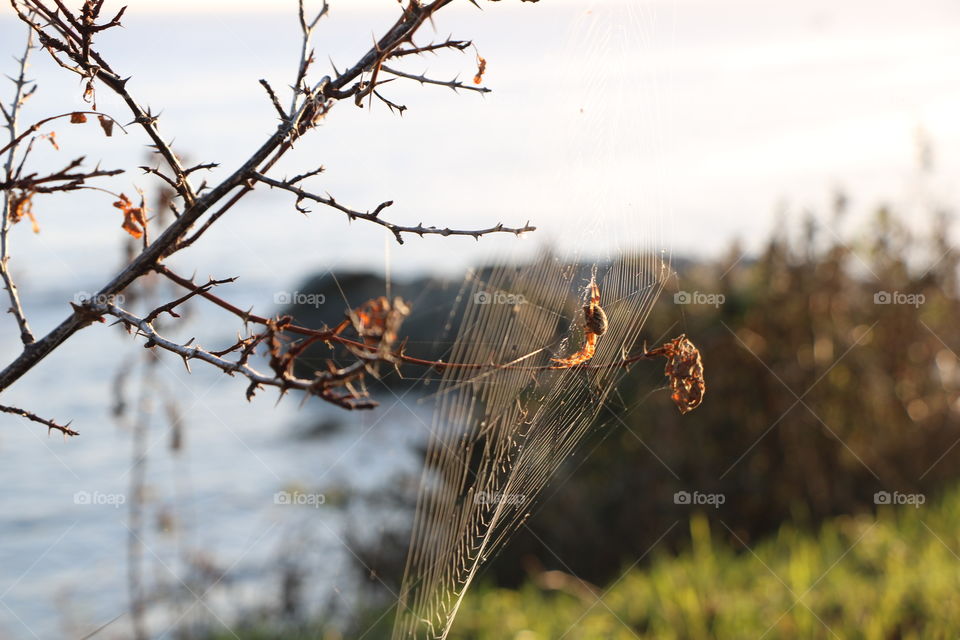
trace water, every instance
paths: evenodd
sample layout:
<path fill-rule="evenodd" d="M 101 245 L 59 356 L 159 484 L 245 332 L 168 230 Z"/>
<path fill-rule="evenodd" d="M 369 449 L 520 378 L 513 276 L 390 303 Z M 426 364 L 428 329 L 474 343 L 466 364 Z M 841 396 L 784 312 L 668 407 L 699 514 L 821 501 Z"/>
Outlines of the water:
<path fill-rule="evenodd" d="M 954 203 L 957 186 L 944 179 L 960 170 L 957 5 L 933 0 L 885 8 L 868 2 L 773 3 L 750 0 L 734 3 L 685 2 L 596 3 L 589 14 L 580 2 L 490 4 L 482 14 L 463 2 L 437 22 L 438 33 L 475 36 L 495 92 L 484 97 L 393 83 L 391 97 L 410 106 L 404 117 L 342 105 L 276 169 L 280 177 L 323 163 L 328 171 L 311 185 L 361 209 L 392 198 L 391 221 L 461 226 L 532 222 L 542 227 L 537 236 L 564 247 L 592 241 L 594 251 L 610 250 L 611 237 L 566 236 L 559 231 L 585 215 L 602 216 L 604 206 L 633 207 L 639 224 L 665 228 L 663 243 L 682 255 L 717 255 L 737 235 L 753 248 L 773 229 L 777 201 L 796 211 L 828 202 L 835 186 L 848 187 L 860 216 L 882 198 L 914 206 L 922 195 Z M 385 411 L 349 414 L 291 397 L 275 406 L 276 393 L 265 391 L 247 404 L 244 384 L 195 365 L 191 376 L 175 358 L 164 358 L 159 371 L 186 414 L 186 449 L 171 457 L 166 424 L 159 417 L 150 429 L 149 506 L 176 505 L 176 535 L 163 535 L 148 521 L 149 579 L 177 586 L 183 552 L 204 552 L 249 589 L 291 532 L 307 526 L 324 561 L 314 583 L 316 602 L 341 593 L 346 607 L 360 598 L 343 535 L 362 521 L 373 531 L 383 511 L 360 502 L 314 510 L 274 504 L 273 494 L 295 484 L 318 492 L 372 494 L 414 481 L 419 466 L 415 446 L 425 437 L 429 411 L 414 398 L 385 396 Z M 118 363 L 143 349 L 113 328 L 94 326 L 77 335 L 6 393 L 3 400 L 61 420 L 72 419 L 83 436 L 65 441 L 19 419 L 0 415 L 0 636 L 57 637 L 66 614 L 81 628 L 91 628 L 125 610 L 126 509 L 106 504 L 76 504 L 77 492 L 102 501 L 128 493 L 131 437 L 109 418 L 110 383 Z M 290 81 L 297 47 L 292 12 L 151 13 L 139 5 L 130 9 L 125 29 L 104 35 L 102 48 L 131 79 L 131 91 L 162 114 L 161 129 L 191 161 L 221 161 L 211 182 L 231 171 L 276 125 L 257 78 L 268 78 L 279 91 Z M 465 239 L 411 238 L 399 248 L 385 231 L 318 208 L 307 218 L 295 212 L 288 197 L 259 188 L 190 251 L 170 261 L 183 274 L 240 277 L 222 293 L 237 304 L 271 314 L 273 296 L 315 272 L 390 268 L 397 278 L 423 272 L 455 273 L 516 242 L 513 238 Z M 22 225 L 14 231 L 13 266 L 34 331 L 41 335 L 63 319 L 76 292 L 93 291 L 118 269 L 122 239 L 119 213 L 103 193 L 37 200 L 40 235 Z M 55 126 L 63 150 L 38 149 L 38 170 L 84 154 L 110 168 L 144 163 L 143 139 L 136 131 L 105 140 L 94 124 Z M 318 63 L 326 73 L 327 53 L 342 67 L 368 44 L 370 32 L 396 13 L 391 0 L 380 7 L 339 3 L 318 36 Z M 84 107 L 76 80 L 60 74 L 42 54 L 31 72 L 43 81 L 25 120 Z M 237 329 L 232 317 L 205 308 L 173 334 L 212 346 L 226 343 Z M 473 75 L 471 54 L 413 64 L 442 78 Z M 345 423 L 332 437 L 302 441 L 289 436 L 291 427 L 325 418 Z M 935 143 L 935 174 L 920 181 L 915 170 L 918 127 Z M 0 11 L 0 50 L 18 52 L 22 33 L 5 5 Z M 4 319 L 0 356 L 6 363 L 19 352 L 14 323 Z M 135 171 L 110 184 L 117 191 L 154 185 Z M 100 109 L 124 113 L 114 98 L 100 90 Z"/>
<path fill-rule="evenodd" d="M 168 388 L 177 394 L 184 418 L 185 446 L 178 455 L 170 454 L 170 423 L 160 415 L 152 422 L 148 436 L 147 519 L 144 539 L 148 584 L 156 581 L 177 587 L 187 574 L 182 554 L 204 554 L 233 582 L 260 584 L 258 592 L 240 602 L 259 605 L 276 598 L 276 573 L 267 570 L 280 556 L 278 547 L 304 519 L 311 523 L 313 552 L 323 554 L 324 573 L 315 577 L 312 592 L 317 603 L 331 597 L 333 588 L 355 603 L 360 580 L 352 571 L 352 557 L 343 546 L 348 520 L 376 527 L 386 519 L 366 505 L 366 496 L 373 498 L 386 487 L 415 488 L 419 462 L 415 447 L 425 440 L 430 415 L 413 394 L 381 392 L 382 411 L 347 413 L 314 401 L 301 408 L 294 397 L 275 405 L 276 393 L 262 392 L 249 404 L 243 399 L 245 384 L 194 365 L 194 375 L 187 375 L 177 358 L 164 358 L 158 370 Z M 105 354 L 138 355 L 143 350 L 115 328 L 95 327 L 39 367 L 29 382 L 10 391 L 8 399 L 62 419 L 70 416 L 83 435 L 68 441 L 25 423 L 4 419 L 4 434 L 0 446 L 4 460 L 0 476 L 4 482 L 0 555 L 7 610 L 0 627 L 5 637 L 51 637 L 67 604 L 82 612 L 78 629 L 91 628 L 123 611 L 126 602 L 125 561 L 132 463 L 130 433 L 114 425 L 105 399 L 110 397 L 113 368 Z M 277 505 L 275 493 L 295 490 L 332 496 L 317 512 L 306 506 Z M 303 440 L 294 428 L 324 420 L 336 421 L 340 426 L 328 437 Z M 172 534 L 157 531 L 156 514 L 170 509 L 174 515 Z M 343 493 L 355 498 L 343 509 L 333 499 Z M 135 401 L 138 384 L 135 376 L 129 386 Z M 237 601 L 219 611 L 233 611 Z"/>

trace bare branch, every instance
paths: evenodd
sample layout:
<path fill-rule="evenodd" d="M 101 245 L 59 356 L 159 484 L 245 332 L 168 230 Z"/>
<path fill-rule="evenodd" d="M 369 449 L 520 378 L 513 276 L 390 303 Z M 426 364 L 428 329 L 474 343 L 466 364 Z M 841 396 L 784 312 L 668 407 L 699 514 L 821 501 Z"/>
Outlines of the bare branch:
<path fill-rule="evenodd" d="M 298 175 L 292 178 L 283 180 L 289 184 L 296 184 L 302 181 L 320 174 L 325 171 L 325 167 L 321 165 L 315 169 Z"/>
<path fill-rule="evenodd" d="M 117 318 L 147 340 L 145 346 L 149 348 L 158 347 L 180 356 L 189 370 L 189 360 L 201 360 L 232 376 L 238 373 L 250 381 L 247 395 L 250 399 L 257 388 L 267 386 L 278 388 L 282 394 L 291 389 L 297 389 L 348 409 L 368 409 L 377 406 L 376 402 L 367 398 L 359 397 L 350 391 L 344 392 L 338 390 L 363 374 L 368 363 L 376 360 L 376 356 L 361 357 L 354 363 L 346 367 L 316 373 L 312 380 L 300 378 L 287 371 L 277 372 L 273 375 L 263 374 L 247 364 L 250 352 L 245 350 L 237 360 L 228 360 L 192 343 L 182 344 L 164 337 L 158 333 L 150 322 L 112 304 L 86 304 L 90 312 L 113 316 Z"/>
<path fill-rule="evenodd" d="M 423 46 L 415 46 L 408 48 L 395 50 L 388 58 L 398 58 L 411 55 L 421 55 L 428 52 L 436 53 L 437 51 L 445 49 L 454 49 L 463 51 L 473 45 L 472 41 L 454 40 L 452 37 L 441 43 L 433 43 Z"/>
<path fill-rule="evenodd" d="M 10 311 L 16 319 L 20 332 L 21 342 L 26 346 L 35 342 L 35 338 L 31 330 L 19 298 L 18 290 L 9 269 L 10 252 L 9 245 L 12 214 L 20 203 L 10 189 L 4 189 L 2 216 L 0 224 L 0 274 L 10 302 Z M 19 59 L 19 73 L 14 81 L 15 89 L 9 112 L 5 108 L 3 112 L 6 119 L 10 142 L 3 150 L 9 149 L 4 165 L 5 180 L 9 182 L 14 176 L 15 151 L 16 141 L 21 138 L 18 133 L 18 122 L 20 111 L 26 99 L 34 91 L 27 88 L 26 72 L 30 53 L 33 47 L 33 31 L 28 29 L 24 52 Z"/>
<path fill-rule="evenodd" d="M 169 145 L 159 137 L 155 116 L 141 108 L 127 90 L 127 79 L 122 79 L 92 46 L 93 35 L 119 24 L 119 14 L 108 22 L 96 24 L 98 10 L 85 10 L 79 16 L 67 8 L 61 0 L 54 0 L 55 9 L 42 0 L 11 0 L 19 17 L 33 29 L 41 44 L 59 64 L 84 78 L 92 102 L 94 81 L 99 80 L 123 99 L 172 172 L 168 177 L 184 202 L 183 211 L 122 270 L 95 294 L 94 299 L 109 300 L 143 275 L 159 267 L 165 258 L 190 245 L 254 188 L 256 181 L 265 182 L 267 173 L 304 133 L 315 127 L 338 101 L 371 93 L 379 84 L 376 77 L 384 60 L 407 45 L 414 48 L 413 36 L 452 0 L 407 3 L 395 22 L 354 65 L 333 77 L 324 77 L 310 86 L 306 79 L 313 56 L 308 43 L 313 29 L 327 11 L 326 2 L 316 15 L 308 19 L 301 8 L 301 26 L 304 42 L 290 109 L 285 121 L 239 166 L 218 184 L 206 191 L 194 190 L 187 179 L 191 170 L 184 169 Z M 45 336 L 30 345 L 0 373 L 0 391 L 8 387 L 75 333 L 98 319 L 97 314 L 86 308 L 75 308 L 73 313 Z M 497 232 L 519 233 L 535 230 L 531 225 L 511 230 L 502 226 L 476 231 L 461 231 L 422 226 L 404 227 L 377 219 L 387 202 L 371 212 L 354 211 L 338 204 L 333 199 L 303 192 L 304 199 L 311 199 L 338 209 L 352 218 L 362 218 L 388 228 L 401 241 L 403 233 L 480 236 Z M 283 184 L 288 191 L 298 189 L 292 184 L 316 173 L 311 171 Z M 40 19 L 22 7 L 36 9 Z M 199 222 L 199 229 L 190 232 Z"/>
<path fill-rule="evenodd" d="M 492 91 L 488 88 L 483 86 L 477 86 L 463 83 L 456 78 L 449 81 L 444 81 L 432 79 L 424 75 L 415 75 L 404 72 L 382 65 L 381 69 L 386 72 L 402 78 L 414 80 L 422 84 L 429 84 L 446 87 L 456 91 L 461 89 L 483 93 L 488 93 Z"/>
<path fill-rule="evenodd" d="M 380 93 L 373 89 L 373 95 L 375 96 L 387 105 L 388 108 L 392 111 L 397 111 L 401 116 L 405 110 L 406 112 L 407 107 L 393 102 L 385 97 Z"/>
<path fill-rule="evenodd" d="M 42 418 L 26 410 L 15 407 L 0 405 L 0 412 L 18 415 L 27 419 L 47 426 L 48 430 L 52 429 L 60 431 L 66 436 L 78 436 L 80 433 L 70 428 L 69 422 L 65 425 L 61 425 L 54 421 Z"/>
<path fill-rule="evenodd" d="M 493 227 L 479 230 L 461 230 L 448 228 L 426 227 L 421 223 L 416 226 L 403 226 L 388 222 L 379 217 L 382 211 L 393 204 L 393 201 L 386 201 L 377 206 L 373 211 L 362 212 L 352 209 L 340 204 L 331 196 L 322 196 L 308 192 L 287 182 L 276 180 L 259 173 L 253 173 L 253 178 L 270 186 L 288 191 L 298 196 L 298 202 L 302 200 L 311 200 L 345 213 L 350 220 L 359 219 L 365 220 L 384 227 L 393 233 L 398 243 L 403 244 L 402 234 L 430 235 L 451 236 L 471 236 L 477 239 L 485 235 L 496 233 L 508 233 L 516 235 L 537 230 L 528 223 L 522 227 L 515 228 L 507 227 L 499 223 Z"/>
<path fill-rule="evenodd" d="M 310 47 L 313 31 L 318 23 L 329 11 L 329 4 L 324 0 L 322 7 L 312 20 L 307 19 L 305 11 L 304 0 L 299 0 L 298 7 L 298 16 L 302 35 L 300 57 L 295 81 L 292 85 L 293 93 L 289 114 L 285 114 L 284 119 L 291 119 L 297 111 L 298 100 L 310 66 L 314 60 L 313 52 Z M 272 90 L 265 82 L 261 81 L 271 94 Z M 275 96 L 271 96 L 277 104 Z M 282 114 L 282 109 L 278 109 Z"/>
<path fill-rule="evenodd" d="M 156 117 L 143 109 L 126 89 L 127 78 L 122 78 L 91 46 L 93 34 L 118 26 L 122 11 L 109 22 L 101 25 L 94 24 L 95 14 L 84 13 L 81 21 L 59 0 L 54 0 L 60 11 L 51 10 L 42 0 L 26 0 L 24 4 L 50 20 L 49 25 L 65 39 L 59 41 L 46 33 L 44 26 L 37 23 L 12 0 L 11 4 L 20 18 L 34 29 L 44 45 L 61 65 L 80 75 L 88 81 L 85 96 L 93 97 L 93 80 L 98 79 L 121 97 L 134 116 L 134 122 L 140 125 L 151 140 L 155 149 L 165 160 L 177 177 L 178 193 L 189 206 L 196 201 L 196 195 L 176 155 L 162 138 L 156 126 Z M 53 51 L 59 51 L 72 60 L 76 66 L 71 66 L 60 61 Z M 65 23 L 61 17 L 65 17 L 70 24 Z"/>
<path fill-rule="evenodd" d="M 55 120 L 65 118 L 73 118 L 77 115 L 96 115 L 101 118 L 107 118 L 127 134 L 126 129 L 107 114 L 97 111 L 75 111 L 45 118 L 37 122 L 17 136 L 13 137 L 9 143 L 0 149 L 0 153 L 3 153 L 14 148 L 24 139 L 31 134 L 39 130 L 43 125 Z"/>
<path fill-rule="evenodd" d="M 284 111 L 280 104 L 278 97 L 266 79 L 260 79 L 259 81 L 266 91 L 272 103 L 280 118 L 281 122 L 286 122 L 289 116 Z"/>
<path fill-rule="evenodd" d="M 26 176 L 16 177 L 8 181 L 0 182 L 0 190 L 7 191 L 17 189 L 31 193 L 49 193 L 79 189 L 85 187 L 85 181 L 90 178 L 115 176 L 124 173 L 124 169 L 105 170 L 97 168 L 87 171 L 76 172 L 72 171 L 84 163 L 85 157 L 82 156 L 71 161 L 65 168 L 45 176 L 39 177 L 35 174 L 30 174 Z M 49 183 L 61 183 L 52 185 Z"/>

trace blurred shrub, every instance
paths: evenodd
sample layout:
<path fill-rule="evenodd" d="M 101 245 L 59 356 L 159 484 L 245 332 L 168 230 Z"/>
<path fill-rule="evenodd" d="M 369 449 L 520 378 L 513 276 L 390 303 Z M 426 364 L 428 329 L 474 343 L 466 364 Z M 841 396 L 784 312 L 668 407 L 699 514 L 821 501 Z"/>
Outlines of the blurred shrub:
<path fill-rule="evenodd" d="M 957 256 L 949 242 L 947 216 L 938 215 L 927 234 L 915 235 L 886 208 L 881 208 L 861 235 L 842 240 L 832 229 L 840 227 L 841 205 L 826 231 L 810 220 L 796 238 L 779 232 L 756 259 L 744 260 L 736 250 L 717 264 L 691 264 L 681 271 L 675 290 L 665 292 L 645 330 L 650 345 L 685 332 L 702 350 L 708 391 L 703 405 L 689 415 L 679 416 L 665 389 L 649 393 L 663 383 L 661 361 L 636 365 L 589 441 L 549 487 L 541 510 L 495 562 L 495 572 L 507 585 L 522 582 L 534 560 L 602 584 L 616 577 L 623 563 L 641 558 L 656 541 L 674 548 L 684 546 L 683 527 L 670 527 L 688 519 L 692 506 L 674 503 L 677 491 L 723 494 L 723 505 L 708 509 L 715 530 L 737 544 L 733 533 L 749 544 L 787 520 L 812 526 L 828 516 L 873 509 L 876 491 L 933 494 L 960 475 L 960 424 L 957 419 L 960 370 L 954 350 L 959 344 Z M 715 304 L 676 304 L 685 300 Z"/>
<path fill-rule="evenodd" d="M 877 516 L 842 516 L 828 521 L 812 536 L 787 525 L 748 552 L 714 540 L 728 537 L 723 526 L 711 527 L 702 513 L 691 518 L 689 529 L 694 546 L 676 557 L 658 551 L 645 569 L 632 568 L 602 591 L 603 599 L 558 590 L 548 591 L 529 584 L 518 590 L 488 587 L 475 589 L 465 601 L 450 637 L 463 640 L 632 639 L 774 638 L 789 639 L 838 638 L 876 640 L 892 638 L 955 638 L 960 630 L 960 603 L 955 596 L 960 586 L 955 553 L 960 547 L 960 491 L 954 490 L 939 504 L 919 507 L 883 507 Z"/>
<path fill-rule="evenodd" d="M 603 589 L 591 588 L 569 574 L 542 573 L 518 589 L 495 587 L 488 581 L 473 587 L 462 605 L 450 638 L 460 640 L 499 640 L 690 639 L 734 639 L 745 638 L 885 640 L 891 638 L 956 638 L 960 629 L 960 574 L 955 570 L 960 544 L 960 489 L 955 488 L 938 501 L 918 506 L 879 507 L 877 515 L 841 516 L 827 520 L 815 533 L 806 533 L 789 524 L 750 549 L 725 543 L 728 532 L 723 525 L 712 525 L 702 512 L 696 512 L 679 527 L 689 533 L 692 548 L 675 556 L 658 546 L 642 568 L 626 565 Z M 273 618 L 250 617 L 231 623 L 229 631 L 218 623 L 206 634 L 191 636 L 213 639 L 319 638 L 337 640 L 342 638 L 389 639 L 395 603 L 389 601 L 380 608 L 369 603 L 365 614 L 342 634 L 328 628 L 322 619 L 294 624 Z"/>
<path fill-rule="evenodd" d="M 782 224 L 758 256 L 746 258 L 735 247 L 726 259 L 711 263 L 675 261 L 680 276 L 662 296 L 644 331 L 650 346 L 685 332 L 702 350 L 708 391 L 703 405 L 685 417 L 678 414 L 664 385 L 662 360 L 638 363 L 623 382 L 593 433 L 547 488 L 533 516 L 487 570 L 500 584 L 519 585 L 543 569 L 560 569 L 601 585 L 617 578 L 624 564 L 644 558 L 650 548 L 680 550 L 690 544 L 684 526 L 694 508 L 674 501 L 675 492 L 723 495 L 723 505 L 706 509 L 715 533 L 734 545 L 752 544 L 787 521 L 810 529 L 829 516 L 873 510 L 875 492 L 923 493 L 930 497 L 960 477 L 960 401 L 960 371 L 955 350 L 959 346 L 957 256 L 950 242 L 947 215 L 934 217 L 925 233 L 913 233 L 889 208 L 880 208 L 861 232 L 841 235 L 843 199 L 838 198 L 834 217 L 822 227 L 811 219 L 793 234 Z M 429 354 L 448 345 L 448 331 L 438 338 L 438 316 L 445 317 L 459 288 L 450 281 L 430 279 L 394 285 L 394 292 L 414 301 L 414 314 L 404 326 L 413 352 Z M 383 294 L 384 281 L 370 275 L 348 274 L 336 280 L 327 274 L 303 285 L 301 291 L 323 293 L 328 301 L 339 302 L 345 289 L 353 302 Z M 393 551 L 360 552 L 365 564 L 395 588 L 407 537 L 398 535 Z M 290 307 L 299 322 L 336 324 L 343 316 L 344 304 Z"/>

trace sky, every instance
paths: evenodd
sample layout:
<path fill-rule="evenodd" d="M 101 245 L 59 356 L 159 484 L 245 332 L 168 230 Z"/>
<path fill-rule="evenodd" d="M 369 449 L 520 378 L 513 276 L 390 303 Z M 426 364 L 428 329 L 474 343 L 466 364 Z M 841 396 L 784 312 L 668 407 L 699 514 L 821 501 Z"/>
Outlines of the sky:
<path fill-rule="evenodd" d="M 293 174 L 320 162 L 328 169 L 313 185 L 363 209 L 392 198 L 394 221 L 468 227 L 531 222 L 540 228 L 527 245 L 550 242 L 604 250 L 623 245 L 623 217 L 631 219 L 629 236 L 653 235 L 669 250 L 699 256 L 720 255 L 738 237 L 754 251 L 788 212 L 794 217 L 827 208 L 836 189 L 847 190 L 862 222 L 881 201 L 909 202 L 921 196 L 955 203 L 958 192 L 950 177 L 960 171 L 960 37 L 960 6 L 945 0 L 879 4 L 865 0 L 792 2 L 764 0 L 619 0 L 524 3 L 517 0 L 483 3 L 483 13 L 458 0 L 422 38 L 473 37 L 477 51 L 412 60 L 406 70 L 443 78 L 472 76 L 478 51 L 488 60 L 486 79 L 493 92 L 484 96 L 396 82 L 388 90 L 410 107 L 402 116 L 340 104 L 325 126 L 304 140 L 283 170 Z M 297 55 L 295 2 L 229 2 L 233 10 L 218 14 L 208 11 L 224 3 L 133 0 L 120 30 L 101 35 L 101 50 L 130 81 L 140 101 L 162 111 L 161 128 L 182 154 L 223 163 L 212 179 L 229 170 L 275 126 L 258 80 L 266 77 L 279 89 L 288 84 Z M 457 240 L 416 239 L 385 251 L 383 229 L 344 221 L 323 210 L 304 220 L 281 195 L 258 192 L 198 249 L 188 267 L 213 270 L 220 265 L 249 279 L 284 274 L 294 279 L 323 268 L 383 268 L 388 256 L 396 272 L 456 271 L 484 260 L 486 248 L 509 244 L 513 239 Z M 91 213 L 78 233 L 104 257 L 97 262 L 75 247 L 75 237 L 54 233 L 72 215 L 53 199 L 42 204 L 52 232 L 22 241 L 48 259 L 25 269 L 27 276 L 91 286 L 115 268 L 117 239 L 109 207 Z M 317 34 L 318 74 L 354 59 L 397 14 L 396 0 L 336 0 Z M 124 167 L 143 164 L 140 134 L 103 141 L 94 130 L 58 130 L 63 146 Z M 28 118 L 83 105 L 76 82 L 39 57 L 34 68 L 43 81 Z M 916 172 L 918 139 L 932 142 L 937 174 L 920 180 Z M 21 25 L 0 16 L 0 42 L 17 42 Z M 258 260 L 237 260 L 233 242 L 252 235 L 258 240 L 244 246 Z M 117 190 L 151 185 L 132 173 L 118 180 Z M 284 224 L 262 226 L 262 207 L 268 206 Z M 124 107 L 101 91 L 101 104 L 122 114 Z M 187 22 L 177 7 L 207 13 Z M 242 6 L 267 11 L 259 15 L 234 10 Z"/>
<path fill-rule="evenodd" d="M 254 12 L 282 12 L 296 6 L 296 0 L 106 0 L 105 12 L 114 11 L 125 5 L 138 11 L 170 13 L 195 12 L 210 12 L 228 9 L 233 11 Z M 398 4 L 396 0 L 336 0 L 330 3 L 332 10 L 345 11 L 375 9 L 385 6 Z M 550 0 L 551 4 L 571 4 L 579 0 Z M 82 0 L 66 0 L 67 6 L 76 7 L 82 5 Z M 318 7 L 322 4 L 317 0 L 307 0 L 307 7 Z M 521 4 L 520 0 L 503 0 L 505 5 L 507 2 Z M 619 3 L 625 0 L 612 0 Z M 6 6 L 1 11 L 7 11 Z"/>

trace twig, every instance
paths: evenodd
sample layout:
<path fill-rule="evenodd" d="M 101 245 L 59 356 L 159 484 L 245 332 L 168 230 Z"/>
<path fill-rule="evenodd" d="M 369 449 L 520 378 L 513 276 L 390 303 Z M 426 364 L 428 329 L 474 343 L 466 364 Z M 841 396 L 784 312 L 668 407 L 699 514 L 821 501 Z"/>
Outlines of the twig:
<path fill-rule="evenodd" d="M 302 181 L 320 174 L 325 171 L 325 167 L 322 165 L 310 171 L 299 174 L 292 178 L 283 180 L 289 184 L 295 184 Z"/>
<path fill-rule="evenodd" d="M 85 186 L 85 181 L 90 178 L 115 176 L 124 173 L 124 169 L 104 170 L 99 168 L 84 172 L 71 172 L 83 163 L 85 156 L 72 160 L 64 169 L 39 178 L 34 174 L 14 178 L 8 181 L 0 182 L 0 190 L 8 191 L 14 189 L 18 189 L 34 193 L 49 193 L 79 189 Z M 62 183 L 51 186 L 42 186 L 56 181 Z"/>
<path fill-rule="evenodd" d="M 390 58 L 398 58 L 411 55 L 420 55 L 424 53 L 431 52 L 435 53 L 439 50 L 446 49 L 454 49 L 463 51 L 472 46 L 472 41 L 456 40 L 449 38 L 445 41 L 440 43 L 433 43 L 423 46 L 415 46 L 404 49 L 399 49 L 391 53 Z"/>
<path fill-rule="evenodd" d="M 80 433 L 70 428 L 70 421 L 65 425 L 61 425 L 54 421 L 42 418 L 26 410 L 15 407 L 0 405 L 0 412 L 3 412 L 20 416 L 32 421 L 45 425 L 50 429 L 61 431 L 66 436 L 78 436 Z"/>
<path fill-rule="evenodd" d="M 95 51 L 89 48 L 93 34 L 118 25 L 122 11 L 111 21 L 102 25 L 82 24 L 60 0 L 54 0 L 60 11 L 49 9 L 42 0 L 27 0 L 26 5 L 48 19 L 50 23 L 66 40 L 60 41 L 47 35 L 43 25 L 38 24 L 22 11 L 15 1 L 11 0 L 14 9 L 20 18 L 34 29 L 44 45 L 56 60 L 55 51 L 59 51 L 75 62 L 77 67 L 60 64 L 88 80 L 88 92 L 93 93 L 93 80 L 98 79 L 122 98 L 134 116 L 133 122 L 140 125 L 152 141 L 152 146 L 165 160 L 178 179 L 178 193 L 189 206 L 196 202 L 196 195 L 177 156 L 162 138 L 156 126 L 156 117 L 139 105 L 126 89 L 127 78 L 123 78 Z M 63 22 L 61 15 L 67 18 L 69 25 Z"/>
<path fill-rule="evenodd" d="M 281 122 L 285 122 L 289 116 L 284 111 L 280 104 L 279 99 L 267 80 L 260 78 L 259 82 L 265 89 L 272 103 L 280 118 Z"/>
<path fill-rule="evenodd" d="M 21 342 L 26 346 L 34 343 L 35 339 L 24 312 L 15 282 L 9 270 L 10 251 L 9 244 L 9 233 L 12 222 L 11 217 L 14 207 L 14 195 L 11 190 L 5 189 L 3 199 L 2 222 L 0 222 L 0 274 L 10 301 L 10 311 L 16 319 L 20 332 Z M 30 52 L 33 47 L 33 31 L 29 29 L 23 54 L 19 59 L 19 73 L 14 82 L 15 86 L 14 96 L 9 111 L 3 109 L 11 142 L 4 150 L 9 148 L 4 167 L 5 178 L 9 183 L 14 177 L 15 142 L 19 139 L 17 130 L 18 120 L 21 108 L 26 98 L 33 91 L 24 89 L 27 85 L 26 74 Z"/>
<path fill-rule="evenodd" d="M 379 217 L 382 211 L 393 204 L 392 200 L 383 202 L 372 211 L 363 212 L 352 209 L 340 204 L 331 196 L 322 196 L 308 192 L 287 182 L 280 181 L 255 172 L 251 177 L 272 187 L 285 190 L 297 195 L 298 200 L 311 200 L 330 207 L 342 212 L 347 215 L 349 219 L 362 219 L 384 227 L 393 233 L 398 243 L 403 244 L 402 234 L 407 233 L 421 236 L 428 235 L 453 236 L 457 235 L 473 237 L 477 239 L 485 235 L 495 233 L 508 233 L 517 235 L 537 230 L 528 223 L 522 227 L 513 228 L 498 224 L 491 228 L 476 230 L 461 230 L 448 228 L 426 227 L 421 223 L 416 226 L 403 226 L 388 222 Z"/>
<path fill-rule="evenodd" d="M 411 74 L 390 68 L 382 64 L 382 70 L 396 76 L 417 81 L 422 84 L 429 84 L 447 87 L 455 91 L 462 89 L 482 93 L 488 93 L 492 91 L 488 88 L 483 86 L 477 86 L 464 83 L 455 78 L 449 81 L 443 81 L 432 79 L 424 75 L 417 75 Z"/>
<path fill-rule="evenodd" d="M 236 278 L 228 278 L 220 280 L 209 279 L 207 283 L 190 291 L 189 293 L 175 300 L 158 307 L 145 317 L 144 320 L 149 323 L 156 319 L 162 313 L 166 313 L 176 318 L 181 317 L 173 310 L 177 307 L 186 302 L 193 297 L 209 290 L 218 285 L 235 282 Z"/>
<path fill-rule="evenodd" d="M 304 0 L 298 0 L 298 16 L 301 29 L 301 41 L 300 60 L 298 65 L 296 78 L 292 86 L 292 97 L 289 112 L 280 119 L 285 120 L 292 119 L 298 110 L 298 101 L 301 94 L 305 93 L 303 86 L 308 70 L 314 59 L 313 52 L 310 47 L 313 31 L 319 22 L 329 11 L 329 4 L 324 0 L 322 7 L 312 19 L 308 20 L 305 11 Z M 272 90 L 265 82 L 261 81 L 271 94 Z M 275 96 L 270 96 L 278 103 Z M 282 114 L 282 109 L 278 109 Z"/>
<path fill-rule="evenodd" d="M 55 120 L 64 118 L 73 117 L 77 114 L 88 115 L 95 115 L 99 117 L 107 118 L 111 121 L 125 133 L 127 133 L 125 128 L 117 122 L 109 115 L 98 111 L 75 111 L 48 117 L 37 122 L 16 137 L 11 137 L 11 141 L 0 150 L 0 153 L 4 153 L 18 145 L 24 139 L 31 134 L 39 130 L 43 125 Z"/>
<path fill-rule="evenodd" d="M 228 360 L 191 343 L 181 344 L 164 337 L 157 332 L 151 323 L 115 305 L 106 303 L 92 303 L 84 306 L 91 312 L 115 317 L 147 339 L 145 347 L 158 347 L 179 355 L 188 369 L 190 360 L 204 361 L 231 376 L 238 373 L 250 380 L 247 395 L 250 399 L 256 389 L 262 386 L 276 387 L 283 393 L 290 389 L 300 390 L 349 409 L 368 409 L 378 405 L 374 401 L 336 392 L 336 388 L 363 374 L 368 363 L 364 358 L 346 367 L 317 373 L 312 380 L 300 378 L 286 372 L 276 375 L 269 375 L 259 372 L 246 363 L 249 353 L 234 361 Z"/>

